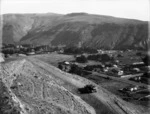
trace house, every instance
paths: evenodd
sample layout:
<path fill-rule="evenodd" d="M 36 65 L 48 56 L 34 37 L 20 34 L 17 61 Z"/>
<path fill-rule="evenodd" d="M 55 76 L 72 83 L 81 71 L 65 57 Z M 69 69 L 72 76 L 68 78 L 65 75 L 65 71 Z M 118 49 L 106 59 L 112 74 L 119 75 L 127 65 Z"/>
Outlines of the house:
<path fill-rule="evenodd" d="M 129 80 L 142 83 L 149 84 L 149 80 L 148 77 L 140 76 L 136 77 L 134 77 L 129 79 Z"/>
<path fill-rule="evenodd" d="M 119 60 L 115 60 L 116 63 L 119 63 Z"/>
<path fill-rule="evenodd" d="M 68 65 L 70 64 L 68 61 L 64 61 L 65 64 Z"/>
<path fill-rule="evenodd" d="M 144 101 L 149 101 L 150 99 L 150 95 L 145 95 L 147 96 L 141 97 L 137 100 Z"/>
<path fill-rule="evenodd" d="M 64 50 L 62 49 L 60 50 L 59 51 L 60 54 L 64 53 Z"/>
<path fill-rule="evenodd" d="M 118 68 L 118 66 L 114 64 L 113 67 Z"/>
<path fill-rule="evenodd" d="M 34 55 L 36 53 L 33 51 L 28 53 L 26 54 L 28 55 Z"/>
<path fill-rule="evenodd" d="M 134 67 L 139 68 L 140 68 L 145 66 L 144 62 L 136 62 L 132 64 L 131 67 L 136 68 Z"/>
<path fill-rule="evenodd" d="M 19 49 L 24 47 L 21 45 L 17 45 L 16 48 Z"/>
<path fill-rule="evenodd" d="M 104 72 L 108 72 L 108 68 L 107 66 L 104 70 Z"/>
<path fill-rule="evenodd" d="M 58 64 L 58 68 L 62 70 L 62 71 L 69 72 L 71 68 L 71 66 L 70 62 L 66 61 L 62 61 L 64 62 L 59 62 Z"/>
<path fill-rule="evenodd" d="M 150 66 L 147 66 L 147 70 L 150 71 Z"/>
<path fill-rule="evenodd" d="M 130 90 L 131 92 L 139 90 L 138 89 L 138 87 L 136 85 L 135 87 L 131 87 Z"/>
<path fill-rule="evenodd" d="M 129 93 L 135 91 L 139 90 L 138 89 L 138 87 L 136 86 L 131 86 L 133 87 L 130 86 L 128 87 L 117 90 L 120 92 L 125 93 Z"/>
<path fill-rule="evenodd" d="M 118 75 L 120 76 L 124 74 L 124 71 L 120 70 L 119 69 Z"/>
<path fill-rule="evenodd" d="M 132 64 L 134 65 L 138 65 L 142 64 L 143 66 L 144 62 L 136 62 Z"/>
<path fill-rule="evenodd" d="M 18 54 L 18 56 L 23 57 L 27 56 L 24 54 Z"/>
<path fill-rule="evenodd" d="M 104 54 L 104 51 L 102 50 L 96 50 L 99 52 L 97 53 Z"/>
<path fill-rule="evenodd" d="M 145 89 L 147 88 L 143 86 L 128 86 L 128 87 L 120 89 L 117 91 L 124 93 L 128 93 L 129 94 L 133 92 L 137 92 Z"/>
<path fill-rule="evenodd" d="M 141 80 L 141 76 L 137 76 L 139 77 L 134 77 L 129 79 L 129 80 L 140 81 Z"/>
<path fill-rule="evenodd" d="M 124 74 L 124 71 L 118 68 L 118 67 L 114 67 L 110 69 L 111 72 L 116 75 L 120 76 Z"/>
<path fill-rule="evenodd" d="M 133 68 L 133 71 L 138 72 L 140 72 L 140 69 L 138 68 Z"/>

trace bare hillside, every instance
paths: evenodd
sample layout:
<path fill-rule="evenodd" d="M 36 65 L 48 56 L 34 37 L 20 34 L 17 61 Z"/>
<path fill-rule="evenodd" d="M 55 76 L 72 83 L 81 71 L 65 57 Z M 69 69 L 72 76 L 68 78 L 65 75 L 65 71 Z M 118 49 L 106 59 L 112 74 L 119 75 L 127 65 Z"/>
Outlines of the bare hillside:
<path fill-rule="evenodd" d="M 148 23 L 149 22 L 130 19 L 126 19 L 113 17 L 109 16 L 98 15 L 82 13 L 73 13 L 65 15 L 55 14 L 50 13 L 46 14 L 9 14 L 3 15 L 3 22 L 4 20 L 3 27 L 3 43 L 9 44 L 10 43 L 33 44 L 39 45 L 64 46 L 77 46 L 80 44 L 81 46 L 90 47 L 109 49 L 129 49 L 127 48 L 134 49 L 147 49 L 148 31 Z"/>
<path fill-rule="evenodd" d="M 37 68 L 31 63 L 25 60 L 21 60 L 23 61 L 17 61 L 13 63 L 12 63 L 10 67 L 6 65 L 4 68 L 5 69 L 2 75 L 3 76 L 3 80 L 12 93 L 17 99 L 17 101 L 20 106 L 22 110 L 22 113 L 26 114 L 45 114 L 49 113 L 54 114 L 95 114 L 95 110 L 77 96 L 73 94 L 66 89 L 60 84 L 63 83 L 63 82 L 47 72 L 42 69 Z"/>

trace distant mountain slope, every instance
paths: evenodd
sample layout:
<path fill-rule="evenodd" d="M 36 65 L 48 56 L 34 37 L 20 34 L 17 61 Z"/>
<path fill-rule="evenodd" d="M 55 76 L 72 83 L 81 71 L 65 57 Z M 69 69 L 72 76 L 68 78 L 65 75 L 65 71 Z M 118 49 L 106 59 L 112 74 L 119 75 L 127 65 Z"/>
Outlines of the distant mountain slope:
<path fill-rule="evenodd" d="M 76 46 L 80 45 L 88 47 L 102 48 L 109 49 L 116 49 L 139 48 L 146 49 L 148 44 L 147 45 L 148 35 L 148 22 L 147 22 L 136 20 L 119 18 L 111 17 L 112 16 L 93 15 L 85 13 L 73 13 L 65 15 L 55 14 L 47 13 L 49 14 L 7 14 L 3 16 L 4 20 L 3 31 L 3 42 L 6 43 L 21 43 L 42 44 L 46 44 L 58 46 L 58 45 L 69 46 Z"/>

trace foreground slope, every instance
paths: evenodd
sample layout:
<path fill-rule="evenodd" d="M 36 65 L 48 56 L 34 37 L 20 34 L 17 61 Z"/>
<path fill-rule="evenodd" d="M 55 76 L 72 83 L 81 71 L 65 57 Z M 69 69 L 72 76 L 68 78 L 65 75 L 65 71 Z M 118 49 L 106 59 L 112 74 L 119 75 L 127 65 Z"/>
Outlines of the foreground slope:
<path fill-rule="evenodd" d="M 136 20 L 129 19 L 117 18 L 109 16 L 95 15 L 83 13 L 73 13 L 65 15 L 55 14 L 47 13 L 49 14 L 7 14 L 3 16 L 4 23 L 3 26 L 3 43 L 28 43 L 41 45 L 46 44 L 56 46 L 82 46 L 99 48 L 112 49 L 125 49 L 129 48 L 134 49 L 145 49 L 147 48 L 148 32 L 148 22 Z"/>
<path fill-rule="evenodd" d="M 136 114 L 147 113 L 142 109 L 140 108 L 123 101 L 110 93 L 104 89 L 102 87 L 98 86 L 98 92 L 90 95 L 86 95 L 87 99 L 86 99 L 82 96 L 76 93 L 76 91 L 78 87 L 82 87 L 87 84 L 92 83 L 86 79 L 73 75 L 65 73 L 54 67 L 33 57 L 29 57 L 29 58 L 21 60 L 10 62 L 2 65 L 1 68 L 0 76 L 2 79 L 2 81 L 8 89 L 9 93 L 12 97 L 13 101 L 17 103 L 19 106 L 22 114 L 48 114 L 46 113 L 53 114 L 96 114 L 111 114 Z M 90 102 L 95 99 L 97 99 L 93 102 L 97 104 L 97 106 L 94 105 Z M 101 102 L 101 105 L 99 105 L 99 102 Z M 79 95 L 80 97 L 76 96 Z M 89 104 L 85 103 L 88 102 Z"/>
<path fill-rule="evenodd" d="M 10 90 L 17 100 L 14 100 L 19 104 L 22 109 L 22 113 L 25 114 L 48 114 L 46 113 L 55 114 L 95 114 L 95 113 L 94 109 L 78 97 L 70 92 L 62 86 L 61 85 L 62 81 L 58 79 L 51 74 L 48 73 L 42 69 L 38 68 L 28 61 L 24 60 L 20 61 L 17 61 L 11 64 L 11 66 L 4 66 L 3 73 L 1 76 L 3 76 L 2 78 L 4 82 Z"/>

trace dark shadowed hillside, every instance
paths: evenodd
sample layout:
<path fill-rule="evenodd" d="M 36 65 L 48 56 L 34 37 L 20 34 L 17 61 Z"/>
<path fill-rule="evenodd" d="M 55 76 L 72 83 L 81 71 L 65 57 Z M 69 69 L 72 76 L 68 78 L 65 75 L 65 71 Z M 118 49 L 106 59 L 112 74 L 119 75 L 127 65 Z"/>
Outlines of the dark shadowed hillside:
<path fill-rule="evenodd" d="M 58 46 L 58 45 L 69 46 L 78 46 L 79 44 L 86 47 L 91 47 L 109 49 L 125 49 L 129 48 L 134 49 L 147 49 L 148 31 L 148 22 L 141 21 L 129 19 L 117 18 L 109 16 L 93 15 L 85 13 L 73 13 L 65 15 L 64 15 L 48 13 L 46 14 L 7 14 L 3 16 L 4 23 L 3 28 L 3 42 L 6 43 L 23 43 L 42 44 L 46 44 Z"/>

